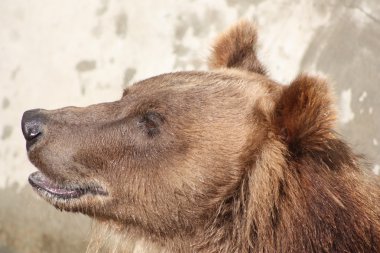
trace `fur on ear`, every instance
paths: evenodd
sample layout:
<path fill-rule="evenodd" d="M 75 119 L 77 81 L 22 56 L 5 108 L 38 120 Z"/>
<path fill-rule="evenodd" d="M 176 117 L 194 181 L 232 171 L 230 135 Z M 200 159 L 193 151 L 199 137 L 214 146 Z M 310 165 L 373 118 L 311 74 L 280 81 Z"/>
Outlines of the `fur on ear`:
<path fill-rule="evenodd" d="M 255 26 L 251 23 L 245 20 L 242 20 L 220 35 L 216 40 L 213 47 L 213 51 L 209 59 L 209 66 L 211 69 L 224 68 L 236 68 L 258 73 L 263 75 L 267 74 L 263 66 L 257 58 L 256 53 L 257 34 Z"/>
<path fill-rule="evenodd" d="M 325 142 L 335 138 L 334 129 L 336 118 L 336 112 L 334 107 L 334 103 L 329 85 L 325 79 L 302 74 L 295 79 L 288 87 L 285 87 L 277 107 L 278 119 L 278 125 L 281 135 L 288 144 L 290 151 L 294 154 L 298 154 L 313 151 L 322 151 Z"/>

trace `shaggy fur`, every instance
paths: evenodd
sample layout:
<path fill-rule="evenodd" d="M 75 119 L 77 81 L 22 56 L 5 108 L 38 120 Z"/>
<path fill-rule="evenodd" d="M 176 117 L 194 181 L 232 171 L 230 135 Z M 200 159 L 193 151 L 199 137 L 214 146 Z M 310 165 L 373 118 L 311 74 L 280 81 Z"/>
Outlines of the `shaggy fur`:
<path fill-rule="evenodd" d="M 42 197 L 59 209 L 87 214 L 107 228 L 104 233 L 94 237 L 89 247 L 90 253 L 102 247 L 102 240 L 109 241 L 115 251 L 126 252 L 335 252 L 380 252 L 380 181 L 360 164 L 360 160 L 334 130 L 336 115 L 330 86 L 325 79 L 302 74 L 287 86 L 281 85 L 268 78 L 256 55 L 256 28 L 244 20 L 234 26 L 216 40 L 209 64 L 213 70 L 209 72 L 182 72 L 165 74 L 136 83 L 125 90 L 122 98 L 112 103 L 99 104 L 83 108 L 69 107 L 51 111 L 39 110 L 39 118 L 44 118 L 38 140 L 27 150 L 31 161 L 58 189 L 98 189 L 81 196 L 63 198 L 47 192 L 43 186 L 34 188 Z M 110 234 L 116 234 L 118 239 L 109 240 Z"/>

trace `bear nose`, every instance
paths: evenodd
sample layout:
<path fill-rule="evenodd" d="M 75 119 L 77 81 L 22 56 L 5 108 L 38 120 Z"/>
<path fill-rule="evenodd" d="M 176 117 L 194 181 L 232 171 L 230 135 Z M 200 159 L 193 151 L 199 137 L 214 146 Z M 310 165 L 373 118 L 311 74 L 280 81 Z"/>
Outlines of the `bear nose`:
<path fill-rule="evenodd" d="M 43 132 L 44 118 L 41 112 L 41 109 L 35 109 L 31 110 L 25 111 L 22 117 L 21 125 L 23 134 L 27 142 L 27 149 L 39 139 Z"/>

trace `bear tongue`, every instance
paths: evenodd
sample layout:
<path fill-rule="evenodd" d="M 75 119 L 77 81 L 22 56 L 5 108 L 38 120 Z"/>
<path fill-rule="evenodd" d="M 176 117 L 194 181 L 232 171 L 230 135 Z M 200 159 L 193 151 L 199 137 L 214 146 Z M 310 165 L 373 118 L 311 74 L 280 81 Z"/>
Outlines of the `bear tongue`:
<path fill-rule="evenodd" d="M 63 186 L 57 184 L 53 182 L 41 172 L 38 171 L 33 173 L 29 176 L 28 182 L 35 188 L 38 188 L 48 192 L 59 197 L 66 198 L 73 198 L 78 197 L 82 194 L 80 189 L 69 189 Z"/>

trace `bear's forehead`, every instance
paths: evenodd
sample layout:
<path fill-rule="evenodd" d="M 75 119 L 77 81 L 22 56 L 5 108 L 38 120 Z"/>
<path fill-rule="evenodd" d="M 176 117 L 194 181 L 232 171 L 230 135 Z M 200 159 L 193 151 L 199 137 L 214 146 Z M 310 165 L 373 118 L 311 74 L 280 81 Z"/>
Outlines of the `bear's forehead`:
<path fill-rule="evenodd" d="M 144 96 L 148 97 L 152 96 L 156 97 L 165 96 L 203 97 L 209 97 L 207 98 L 218 97 L 222 98 L 229 97 L 239 97 L 248 95 L 253 97 L 268 93 L 268 92 L 274 84 L 264 76 L 240 71 L 230 70 L 225 70 L 223 71 L 203 72 L 195 71 L 168 73 L 146 79 L 136 83 L 131 86 L 124 91 L 123 96 L 128 94 L 136 96 Z"/>

